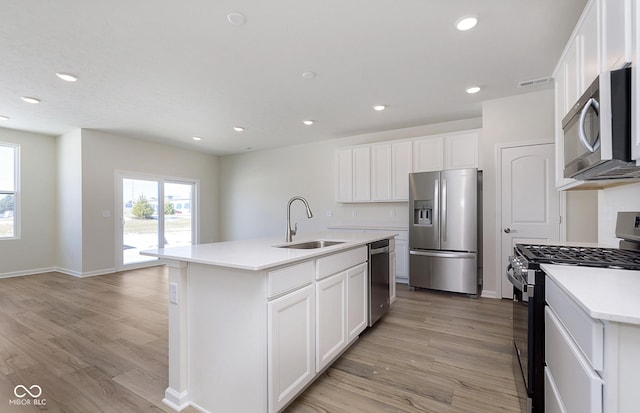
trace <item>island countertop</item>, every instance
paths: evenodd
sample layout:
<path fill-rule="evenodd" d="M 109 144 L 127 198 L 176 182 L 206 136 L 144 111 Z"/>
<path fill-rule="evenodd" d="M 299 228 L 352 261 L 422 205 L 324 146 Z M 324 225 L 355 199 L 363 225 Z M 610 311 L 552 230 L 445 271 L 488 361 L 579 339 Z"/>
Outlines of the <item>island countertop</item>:
<path fill-rule="evenodd" d="M 640 305 L 637 298 L 640 287 L 640 271 L 559 265 L 543 264 L 542 268 L 548 276 L 552 278 L 564 292 L 568 294 L 591 318 L 640 325 Z"/>
<path fill-rule="evenodd" d="M 387 232 L 383 233 L 337 232 L 321 232 L 296 236 L 293 242 L 289 243 L 284 242 L 282 238 L 277 237 L 229 241 L 141 251 L 141 255 L 154 256 L 164 259 L 256 271 L 267 269 L 345 250 L 380 240 L 394 238 L 396 234 Z M 281 246 L 318 240 L 339 241 L 344 243 L 321 248 L 311 249 L 278 248 Z"/>

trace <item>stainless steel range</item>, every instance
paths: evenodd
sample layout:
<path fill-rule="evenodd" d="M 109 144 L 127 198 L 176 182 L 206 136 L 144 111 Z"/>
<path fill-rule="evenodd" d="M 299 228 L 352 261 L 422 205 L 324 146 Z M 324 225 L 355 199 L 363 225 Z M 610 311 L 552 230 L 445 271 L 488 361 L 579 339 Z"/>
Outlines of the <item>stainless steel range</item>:
<path fill-rule="evenodd" d="M 619 248 L 606 248 L 573 246 L 516 244 L 513 256 L 509 258 L 506 275 L 513 286 L 513 319 L 514 369 L 522 411 L 540 413 L 544 412 L 544 336 L 545 274 L 540 268 L 540 264 L 559 264 L 620 269 L 640 270 L 640 212 L 619 212 L 617 217 L 616 236 L 621 239 Z"/>

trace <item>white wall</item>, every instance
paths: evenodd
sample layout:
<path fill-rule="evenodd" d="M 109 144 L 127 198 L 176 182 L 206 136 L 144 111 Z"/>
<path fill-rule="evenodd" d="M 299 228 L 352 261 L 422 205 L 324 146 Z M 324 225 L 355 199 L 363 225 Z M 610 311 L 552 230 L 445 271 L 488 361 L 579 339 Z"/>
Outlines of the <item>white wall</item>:
<path fill-rule="evenodd" d="M 219 214 L 218 207 L 218 156 L 181 149 L 174 147 L 124 137 L 99 131 L 82 129 L 82 238 L 83 252 L 82 269 L 83 275 L 88 275 L 113 271 L 115 266 L 115 232 L 114 211 L 116 207 L 115 200 L 115 175 L 117 170 L 170 177 L 199 180 L 199 197 L 200 219 L 198 231 L 201 243 L 218 241 Z M 103 217 L 103 211 L 111 211 L 111 216 L 107 218 Z"/>
<path fill-rule="evenodd" d="M 56 162 L 57 166 L 57 191 L 58 196 L 57 209 L 57 242 L 56 248 L 57 266 L 62 272 L 78 275 L 82 274 L 82 218 L 83 214 L 82 191 L 82 163 L 81 132 L 79 129 L 56 138 L 56 151 L 52 153 L 57 156 Z"/>
<path fill-rule="evenodd" d="M 484 277 L 483 295 L 500 297 L 501 293 L 500 279 L 503 275 L 506 264 L 499 262 L 501 245 L 501 240 L 498 234 L 500 223 L 496 217 L 497 203 L 497 172 L 496 146 L 500 144 L 536 142 L 547 140 L 552 142 L 554 138 L 554 97 L 553 90 L 549 89 L 521 95 L 487 101 L 483 102 L 482 113 L 482 120 L 483 128 L 481 153 L 483 174 L 483 215 L 484 231 L 483 235 L 484 261 Z"/>
<path fill-rule="evenodd" d="M 587 242 L 597 242 L 598 238 L 598 191 L 590 190 L 581 191 L 578 190 L 574 191 L 568 191 L 566 194 L 566 241 Z"/>
<path fill-rule="evenodd" d="M 630 211 L 635 212 L 640 211 L 640 183 L 637 183 L 629 185 L 621 186 L 598 191 L 598 242 L 602 244 L 617 247 L 619 243 L 619 239 L 615 237 L 615 228 L 618 211 Z"/>
<path fill-rule="evenodd" d="M 339 147 L 383 141 L 408 138 L 481 127 L 480 118 L 374 133 L 327 141 L 221 157 L 220 180 L 220 204 L 222 216 L 221 229 L 221 240 L 229 240 L 271 236 L 286 236 L 286 204 L 292 196 L 301 195 L 309 201 L 314 217 L 309 220 L 301 203 L 295 202 L 292 206 L 292 222 L 298 222 L 299 234 L 325 230 L 332 225 L 387 225 L 408 227 L 407 202 L 368 204 L 339 204 L 334 201 L 334 150 Z"/>
<path fill-rule="evenodd" d="M 0 141 L 20 144 L 20 198 L 19 215 L 21 230 L 20 239 L 0 240 L 0 277 L 50 271 L 55 267 L 56 233 L 56 156 L 55 137 L 0 128 Z"/>

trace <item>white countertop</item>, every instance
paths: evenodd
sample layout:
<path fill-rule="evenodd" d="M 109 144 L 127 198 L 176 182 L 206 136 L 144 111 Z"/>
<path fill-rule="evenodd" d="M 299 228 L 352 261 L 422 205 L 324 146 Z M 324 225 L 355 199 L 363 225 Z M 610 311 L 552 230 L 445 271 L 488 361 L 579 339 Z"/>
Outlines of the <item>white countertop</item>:
<path fill-rule="evenodd" d="M 393 231 L 407 231 L 409 230 L 408 226 L 400 226 L 386 225 L 376 224 L 368 225 L 360 224 L 358 225 L 333 225 L 328 227 L 329 230 L 337 229 L 340 230 L 360 230 Z"/>
<path fill-rule="evenodd" d="M 345 250 L 380 240 L 392 238 L 398 234 L 362 232 L 321 232 L 296 236 L 291 244 L 315 240 L 343 241 L 345 243 L 316 249 L 303 249 L 277 248 L 277 246 L 286 245 L 282 238 L 268 238 L 232 241 L 141 251 L 142 255 L 154 256 L 165 259 L 196 263 L 255 271 L 267 269 Z"/>
<path fill-rule="evenodd" d="M 598 319 L 640 325 L 640 271 L 557 265 L 543 264 L 542 269 L 569 295 L 575 300 L 577 304 L 593 318 Z"/>

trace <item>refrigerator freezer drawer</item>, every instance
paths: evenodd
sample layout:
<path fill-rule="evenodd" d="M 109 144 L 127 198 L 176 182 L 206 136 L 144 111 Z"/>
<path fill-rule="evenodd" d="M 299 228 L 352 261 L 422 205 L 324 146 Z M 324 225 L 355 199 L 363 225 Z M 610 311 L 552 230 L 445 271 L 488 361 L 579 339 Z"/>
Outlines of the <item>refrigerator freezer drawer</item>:
<path fill-rule="evenodd" d="M 410 250 L 410 263 L 409 286 L 424 288 L 478 295 L 477 261 L 477 257 L 476 253 L 462 253 L 442 251 L 414 250 Z"/>

